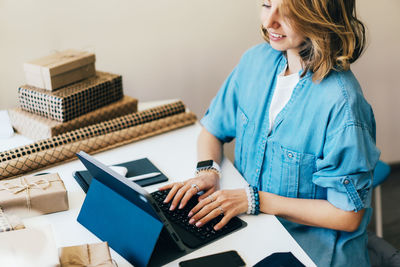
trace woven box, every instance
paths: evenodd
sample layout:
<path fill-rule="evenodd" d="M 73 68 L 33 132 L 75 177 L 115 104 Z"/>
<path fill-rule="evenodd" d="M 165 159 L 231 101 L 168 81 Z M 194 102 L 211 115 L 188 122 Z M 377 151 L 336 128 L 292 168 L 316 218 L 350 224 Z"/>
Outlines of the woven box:
<path fill-rule="evenodd" d="M 119 100 L 123 97 L 122 80 L 122 76 L 104 72 L 96 72 L 96 75 L 80 82 L 67 86 L 53 92 L 28 85 L 21 86 L 18 90 L 20 106 L 25 110 L 39 115 L 45 117 L 59 121 L 65 122 L 73 119 L 94 110 Z"/>
<path fill-rule="evenodd" d="M 24 64 L 24 70 L 26 79 L 26 83 L 32 86 L 49 90 L 55 90 L 64 86 L 95 75 L 95 55 L 92 53 L 81 51 L 71 49 L 55 53 L 51 55 L 30 61 Z"/>
<path fill-rule="evenodd" d="M 137 111 L 137 99 L 125 95 L 121 100 L 95 110 L 66 122 L 61 122 L 43 117 L 23 110 L 20 108 L 16 108 L 9 110 L 9 116 L 12 125 L 17 132 L 34 140 L 44 139 L 77 129 L 83 127 L 111 119 L 128 114 L 133 113 Z"/>

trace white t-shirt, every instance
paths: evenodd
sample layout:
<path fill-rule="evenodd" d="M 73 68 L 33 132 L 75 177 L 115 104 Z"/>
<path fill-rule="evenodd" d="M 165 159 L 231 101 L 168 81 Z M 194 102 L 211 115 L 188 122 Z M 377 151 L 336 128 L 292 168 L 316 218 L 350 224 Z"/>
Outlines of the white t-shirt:
<path fill-rule="evenodd" d="M 285 76 L 283 75 L 286 71 L 287 65 L 283 71 L 279 74 L 277 78 L 277 82 L 273 97 L 271 102 L 269 116 L 269 134 L 273 127 L 275 119 L 278 114 L 282 110 L 289 100 L 295 87 L 299 81 L 299 74 L 297 73 L 292 74 Z"/>

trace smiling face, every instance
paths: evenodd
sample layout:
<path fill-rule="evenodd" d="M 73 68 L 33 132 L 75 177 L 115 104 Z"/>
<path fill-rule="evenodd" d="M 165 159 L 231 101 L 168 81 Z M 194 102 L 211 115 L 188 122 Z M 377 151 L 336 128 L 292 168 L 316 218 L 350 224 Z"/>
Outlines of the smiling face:
<path fill-rule="evenodd" d="M 262 7 L 261 16 L 262 27 L 266 30 L 265 34 L 268 35 L 269 41 L 272 47 L 278 51 L 295 52 L 298 54 L 300 45 L 305 41 L 303 36 L 295 32 L 290 24 L 289 20 L 281 14 L 280 9 L 281 4 L 285 0 L 264 0 Z"/>

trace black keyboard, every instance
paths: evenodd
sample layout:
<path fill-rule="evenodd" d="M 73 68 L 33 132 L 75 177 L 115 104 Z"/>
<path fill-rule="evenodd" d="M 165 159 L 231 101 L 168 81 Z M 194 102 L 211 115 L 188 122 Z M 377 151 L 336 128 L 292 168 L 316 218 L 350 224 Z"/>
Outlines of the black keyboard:
<path fill-rule="evenodd" d="M 190 199 L 184 208 L 180 209 L 176 208 L 175 210 L 171 211 L 169 210 L 171 203 L 162 203 L 170 190 L 165 190 L 163 191 L 158 191 L 151 193 L 152 196 L 167 218 L 171 222 L 184 243 L 190 247 L 194 248 L 207 243 L 221 236 L 233 231 L 238 228 L 242 227 L 242 222 L 239 218 L 235 217 L 230 220 L 222 229 L 216 231 L 212 228 L 223 218 L 223 215 L 220 215 L 201 227 L 189 224 L 190 218 L 187 216 L 190 210 L 198 203 L 197 196 Z M 191 234 L 190 235 L 195 237 L 194 239 L 189 237 L 187 233 L 183 233 L 179 230 L 183 230 Z"/>

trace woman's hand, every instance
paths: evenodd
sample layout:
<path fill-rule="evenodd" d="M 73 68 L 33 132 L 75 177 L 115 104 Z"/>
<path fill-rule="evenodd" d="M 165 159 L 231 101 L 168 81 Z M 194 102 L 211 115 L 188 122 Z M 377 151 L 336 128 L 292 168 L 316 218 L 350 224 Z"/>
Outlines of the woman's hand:
<path fill-rule="evenodd" d="M 216 217 L 222 214 L 224 215 L 220 222 L 214 226 L 214 230 L 219 230 L 224 226 L 235 216 L 242 213 L 246 212 L 248 208 L 248 204 L 247 195 L 245 189 L 238 189 L 234 190 L 221 190 L 209 195 L 208 197 L 204 197 L 189 213 L 189 217 L 191 217 L 189 223 L 191 224 L 195 223 L 196 226 L 200 227 Z"/>
<path fill-rule="evenodd" d="M 214 172 L 208 171 L 201 172 L 197 177 L 190 179 L 184 182 L 178 182 L 166 185 L 158 189 L 161 190 L 165 190 L 170 189 L 170 191 L 166 198 L 165 197 L 164 203 L 169 203 L 173 199 L 169 210 L 173 210 L 179 205 L 179 209 L 183 208 L 191 198 L 195 195 L 200 191 L 204 191 L 204 194 L 199 197 L 199 201 L 207 197 L 219 189 L 219 176 Z"/>

